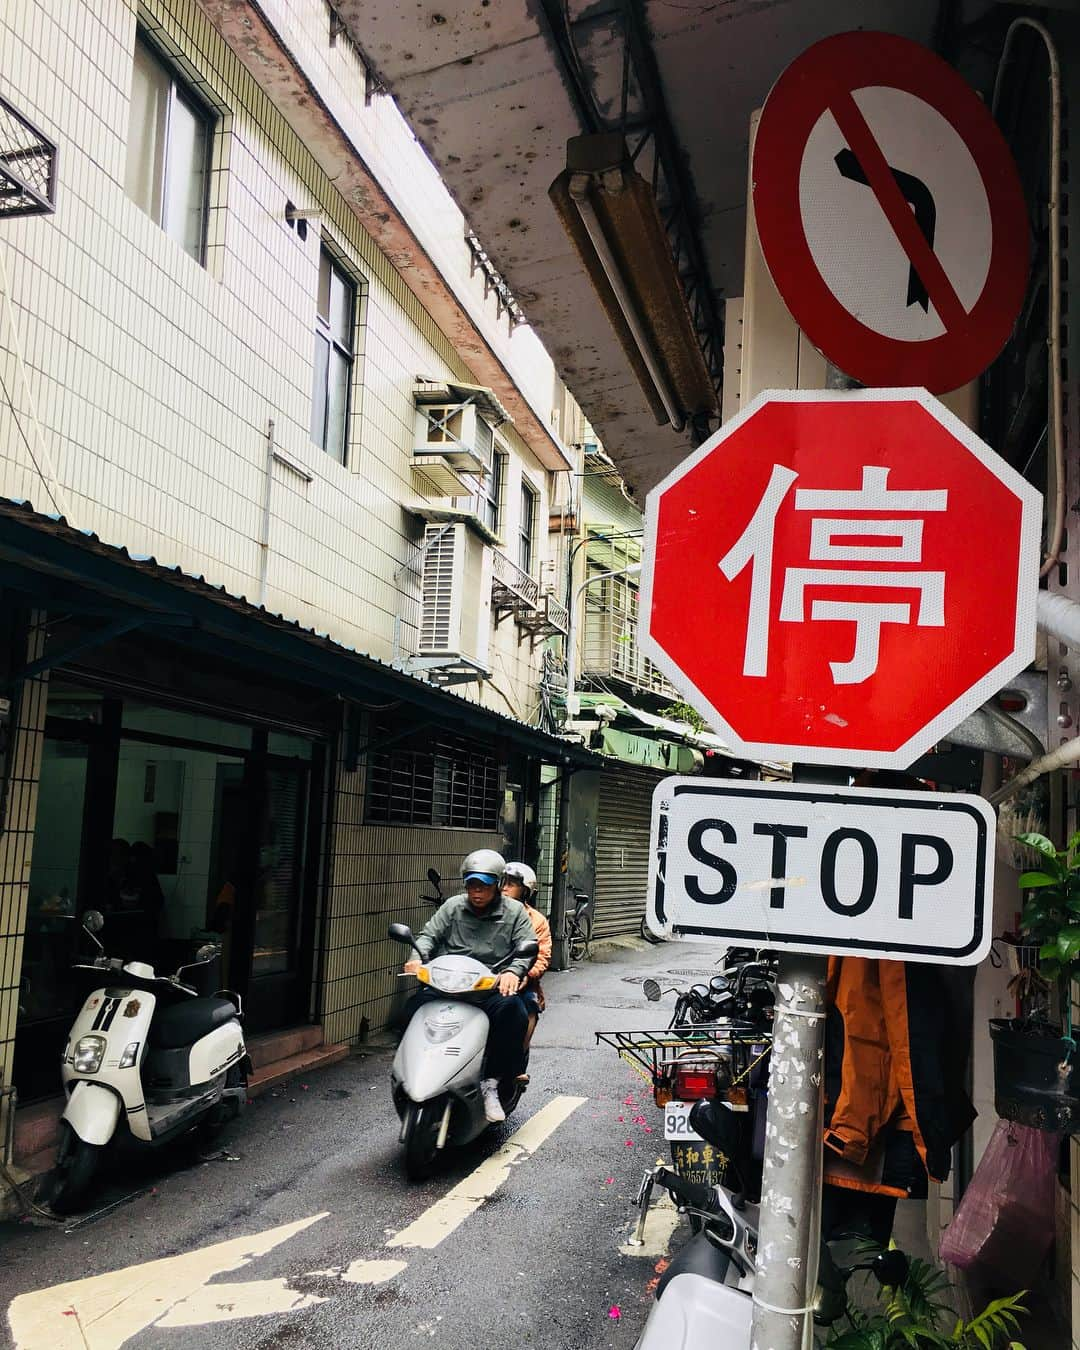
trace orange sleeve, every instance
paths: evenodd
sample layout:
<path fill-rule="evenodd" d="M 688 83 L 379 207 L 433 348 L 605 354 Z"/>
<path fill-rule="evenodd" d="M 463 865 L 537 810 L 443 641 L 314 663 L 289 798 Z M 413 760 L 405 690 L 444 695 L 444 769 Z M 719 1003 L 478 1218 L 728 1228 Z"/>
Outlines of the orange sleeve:
<path fill-rule="evenodd" d="M 527 906 L 527 912 L 536 934 L 539 946 L 539 952 L 535 963 L 528 973 L 528 979 L 537 980 L 546 972 L 550 964 L 552 953 L 552 937 L 549 923 L 543 914 L 531 906 Z"/>

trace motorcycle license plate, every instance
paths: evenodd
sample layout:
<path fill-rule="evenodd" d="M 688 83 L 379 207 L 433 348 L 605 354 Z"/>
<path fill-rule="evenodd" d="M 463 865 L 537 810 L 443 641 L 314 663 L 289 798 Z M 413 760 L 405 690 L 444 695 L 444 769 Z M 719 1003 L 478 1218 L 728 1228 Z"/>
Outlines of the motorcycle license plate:
<path fill-rule="evenodd" d="M 693 1102 L 671 1101 L 664 1107 L 664 1136 L 666 1140 L 685 1141 L 699 1141 L 703 1138 L 691 1128 L 689 1115 Z"/>

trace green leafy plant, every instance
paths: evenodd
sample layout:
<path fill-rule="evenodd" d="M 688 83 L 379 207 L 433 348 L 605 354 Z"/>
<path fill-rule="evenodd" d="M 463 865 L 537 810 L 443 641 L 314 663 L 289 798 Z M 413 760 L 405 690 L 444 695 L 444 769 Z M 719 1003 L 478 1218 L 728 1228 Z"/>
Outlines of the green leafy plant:
<path fill-rule="evenodd" d="M 661 709 L 660 715 L 669 719 L 687 724 L 697 733 L 707 730 L 704 718 L 687 701 L 679 700 Z"/>
<path fill-rule="evenodd" d="M 1045 976 L 1065 984 L 1080 973 L 1080 830 L 1059 850 L 1050 839 L 1038 832 L 1018 835 L 1016 840 L 1037 854 L 1038 867 L 1020 874 L 1019 886 L 1030 893 L 1022 912 L 1020 927 L 1039 948 L 1040 969 Z"/>
<path fill-rule="evenodd" d="M 1019 1316 L 1027 1312 L 1023 1302 L 1024 1292 L 994 1300 L 969 1322 L 958 1316 L 943 1297 L 950 1286 L 943 1272 L 923 1260 L 911 1259 L 903 1286 L 882 1288 L 878 1307 L 868 1311 L 851 1306 L 847 1314 L 848 1328 L 833 1328 L 825 1344 L 825 1350 L 1025 1350 L 1013 1336 L 1019 1329 Z"/>

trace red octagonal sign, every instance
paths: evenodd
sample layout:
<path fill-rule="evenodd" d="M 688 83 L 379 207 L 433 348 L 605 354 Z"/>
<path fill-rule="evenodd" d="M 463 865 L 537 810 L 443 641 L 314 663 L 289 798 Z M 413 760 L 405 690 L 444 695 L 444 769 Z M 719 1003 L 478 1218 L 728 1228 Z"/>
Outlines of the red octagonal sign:
<path fill-rule="evenodd" d="M 923 389 L 765 392 L 682 463 L 648 495 L 640 633 L 643 650 L 738 753 L 812 763 L 906 768 L 1033 660 L 1042 496 Z"/>

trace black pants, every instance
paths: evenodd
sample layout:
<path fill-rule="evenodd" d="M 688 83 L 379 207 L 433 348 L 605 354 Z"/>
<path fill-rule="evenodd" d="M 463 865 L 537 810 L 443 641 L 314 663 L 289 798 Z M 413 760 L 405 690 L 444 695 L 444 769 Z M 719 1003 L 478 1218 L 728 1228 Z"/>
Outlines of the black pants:
<path fill-rule="evenodd" d="M 482 997 L 472 997 L 468 1001 L 486 1014 L 490 1024 L 483 1074 L 485 1078 L 509 1078 L 522 1072 L 524 1061 L 523 1045 L 527 1028 L 528 1014 L 521 998 L 517 995 L 504 996 L 496 990 Z M 436 990 L 424 988 L 413 995 L 404 1009 L 403 1020 L 405 1026 L 422 1003 L 447 998 Z"/>

